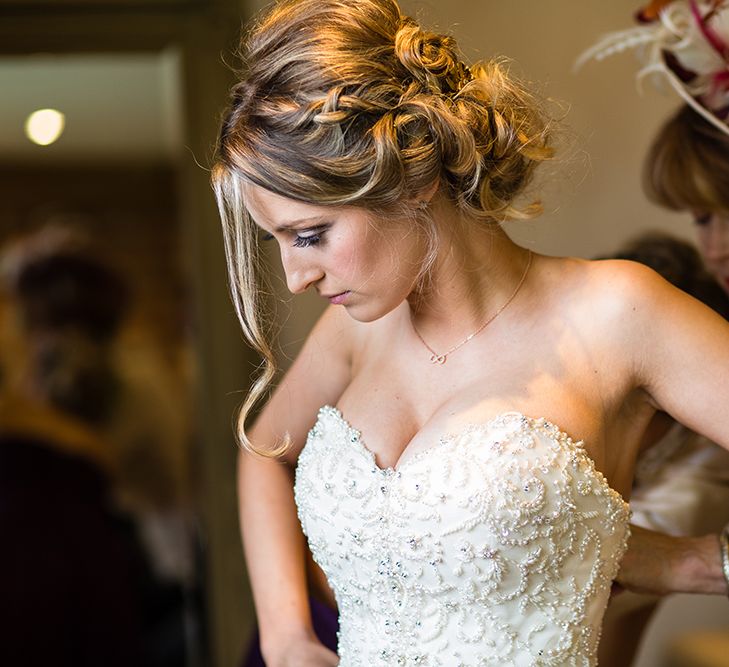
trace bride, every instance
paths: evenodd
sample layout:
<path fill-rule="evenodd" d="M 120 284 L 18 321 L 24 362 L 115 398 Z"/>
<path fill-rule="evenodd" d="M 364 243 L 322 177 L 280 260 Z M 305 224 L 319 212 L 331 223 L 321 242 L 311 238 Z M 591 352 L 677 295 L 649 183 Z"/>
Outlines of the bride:
<path fill-rule="evenodd" d="M 538 206 L 517 204 L 537 164 L 551 157 L 550 125 L 535 100 L 495 62 L 466 67 L 452 38 L 423 30 L 391 0 L 284 0 L 261 17 L 243 41 L 244 67 L 224 117 L 212 179 L 224 225 L 234 302 L 248 341 L 264 358 L 263 372 L 243 406 L 239 421 L 241 522 L 266 662 L 272 666 L 595 665 L 600 625 L 613 580 L 637 590 L 726 592 L 716 535 L 684 541 L 634 530 L 628 551 L 628 498 L 641 435 L 657 408 L 728 448 L 729 434 L 729 323 L 636 263 L 541 257 L 512 243 L 498 222 L 538 214 Z M 289 289 L 296 294 L 312 288 L 331 303 L 292 366 L 249 429 L 245 418 L 265 392 L 274 372 L 273 357 L 259 310 L 259 241 L 278 243 Z M 311 628 L 306 582 L 304 534 L 336 597 L 341 625 L 337 655 L 319 643 Z"/>

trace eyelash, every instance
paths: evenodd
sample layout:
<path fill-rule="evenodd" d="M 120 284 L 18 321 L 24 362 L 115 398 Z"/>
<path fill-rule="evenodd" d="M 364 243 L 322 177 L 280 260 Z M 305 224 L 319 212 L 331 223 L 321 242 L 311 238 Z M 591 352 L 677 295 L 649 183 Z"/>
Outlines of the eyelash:
<path fill-rule="evenodd" d="M 310 236 L 302 236 L 297 234 L 292 244 L 294 247 L 301 248 L 305 248 L 318 245 L 322 242 L 322 238 L 327 227 L 323 227 L 304 231 L 311 234 Z M 275 238 L 273 234 L 267 233 L 262 235 L 262 239 L 265 241 L 269 241 Z"/>
<path fill-rule="evenodd" d="M 306 237 L 297 235 L 293 243 L 293 246 L 299 248 L 305 248 L 315 246 L 321 242 L 322 238 L 322 231 L 318 231 L 311 235 Z"/>

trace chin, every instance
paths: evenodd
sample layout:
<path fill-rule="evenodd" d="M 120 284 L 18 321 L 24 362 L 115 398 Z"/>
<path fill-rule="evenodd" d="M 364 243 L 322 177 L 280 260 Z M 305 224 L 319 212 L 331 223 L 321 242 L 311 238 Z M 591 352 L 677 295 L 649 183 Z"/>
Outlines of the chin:
<path fill-rule="evenodd" d="M 375 314 L 364 309 L 353 306 L 348 307 L 344 306 L 349 316 L 356 321 L 362 323 L 370 323 L 378 320 L 383 315 L 379 314 Z"/>
<path fill-rule="evenodd" d="M 344 306 L 349 316 L 357 322 L 366 323 L 376 322 L 394 311 L 400 304 L 389 307 L 370 302 L 366 304 L 356 304 Z"/>

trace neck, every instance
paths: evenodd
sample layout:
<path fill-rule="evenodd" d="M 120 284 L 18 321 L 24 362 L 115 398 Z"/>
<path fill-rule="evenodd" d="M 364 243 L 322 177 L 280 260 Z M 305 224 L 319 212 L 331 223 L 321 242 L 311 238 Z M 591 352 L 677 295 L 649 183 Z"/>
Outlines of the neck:
<path fill-rule="evenodd" d="M 498 225 L 460 219 L 451 204 L 435 202 L 433 213 L 439 236 L 439 243 L 437 256 L 426 278 L 423 288 L 413 293 L 409 299 L 412 323 L 416 330 L 431 347 L 439 351 L 451 347 L 473 333 L 507 303 L 520 283 L 529 262 L 529 252 L 514 243 Z"/>

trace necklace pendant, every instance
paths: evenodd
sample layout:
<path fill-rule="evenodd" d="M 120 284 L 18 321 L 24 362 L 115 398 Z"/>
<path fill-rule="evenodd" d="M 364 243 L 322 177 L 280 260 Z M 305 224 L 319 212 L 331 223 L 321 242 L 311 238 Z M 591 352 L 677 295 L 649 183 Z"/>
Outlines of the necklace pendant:
<path fill-rule="evenodd" d="M 414 333 L 427 350 L 431 353 L 429 360 L 433 365 L 445 365 L 448 355 L 458 350 L 469 342 L 479 334 L 505 310 L 518 294 L 527 277 L 532 262 L 533 254 L 529 249 L 525 268 L 514 290 L 506 301 L 476 330 L 469 335 L 458 344 L 441 354 L 436 353 L 423 338 L 415 326 L 414 322 L 411 321 Z"/>

